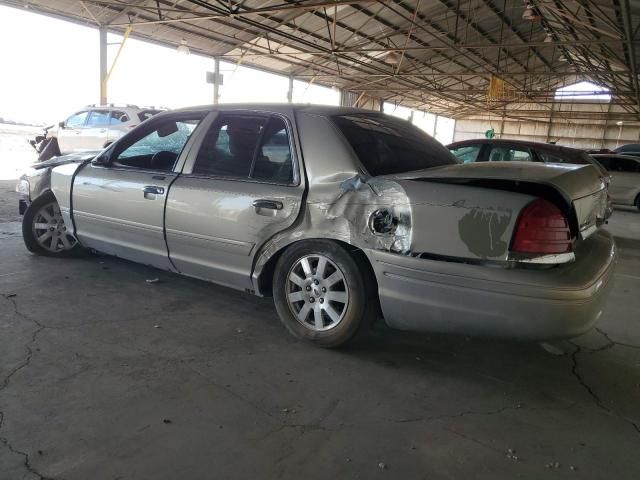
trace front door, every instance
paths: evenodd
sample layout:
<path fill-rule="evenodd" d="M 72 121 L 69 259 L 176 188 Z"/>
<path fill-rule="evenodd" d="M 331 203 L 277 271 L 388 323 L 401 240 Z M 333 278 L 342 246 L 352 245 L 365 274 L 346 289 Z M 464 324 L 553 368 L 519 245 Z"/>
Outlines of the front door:
<path fill-rule="evenodd" d="M 182 273 L 240 289 L 252 289 L 250 276 L 253 260 L 258 249 L 270 237 L 293 224 L 300 210 L 304 187 L 297 164 L 291 127 L 286 118 L 277 114 L 223 113 L 210 120 L 205 131 L 204 125 L 185 165 L 184 173 L 178 177 L 171 187 L 166 208 L 166 228 L 167 242 L 172 262 Z"/>
<path fill-rule="evenodd" d="M 81 140 L 82 135 L 88 115 L 88 111 L 82 111 L 76 113 L 67 119 L 58 130 L 57 135 L 57 140 L 59 148 L 62 154 L 66 154 L 79 151 L 81 150 L 82 138 Z"/>
<path fill-rule="evenodd" d="M 164 238 L 163 223 L 165 202 L 171 183 L 176 177 L 183 153 L 188 150 L 188 141 L 205 114 L 197 112 L 162 117 L 135 131 L 116 145 L 106 165 L 92 163 L 81 169 L 75 178 L 72 191 L 73 215 L 77 237 L 84 246 L 141 263 L 165 269 L 171 269 Z"/>

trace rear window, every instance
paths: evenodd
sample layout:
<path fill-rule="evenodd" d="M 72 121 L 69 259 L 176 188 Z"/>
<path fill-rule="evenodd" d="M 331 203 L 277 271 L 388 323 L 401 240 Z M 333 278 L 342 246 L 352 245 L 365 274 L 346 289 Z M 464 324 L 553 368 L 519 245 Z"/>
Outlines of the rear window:
<path fill-rule="evenodd" d="M 357 114 L 332 117 L 335 123 L 346 138 L 367 171 L 373 176 L 396 174 L 440 166 L 459 163 L 455 157 L 441 144 L 416 127 L 405 121 L 380 115 L 370 114 Z"/>
<path fill-rule="evenodd" d="M 161 112 L 161 110 L 153 109 L 147 109 L 149 110 L 144 110 L 140 112 L 137 114 L 141 122 L 146 120 L 157 114 Z"/>
<path fill-rule="evenodd" d="M 547 151 L 542 151 L 538 150 L 538 154 L 541 160 L 546 163 L 574 164 L 591 164 L 589 155 L 585 152 L 577 152 L 570 154 L 562 153 L 556 154 L 550 153 Z"/>

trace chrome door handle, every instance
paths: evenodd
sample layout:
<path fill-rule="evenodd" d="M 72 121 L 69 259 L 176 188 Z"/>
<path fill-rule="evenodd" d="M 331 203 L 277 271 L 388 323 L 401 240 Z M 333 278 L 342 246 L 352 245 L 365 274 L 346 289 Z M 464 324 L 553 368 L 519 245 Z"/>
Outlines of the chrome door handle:
<path fill-rule="evenodd" d="M 277 210 L 281 210 L 283 207 L 283 203 L 279 201 L 270 200 L 266 199 L 261 199 L 255 200 L 252 204 L 255 208 L 259 208 Z"/>
<path fill-rule="evenodd" d="M 155 186 L 146 186 L 144 187 L 143 188 L 143 192 L 146 194 L 150 194 L 163 195 L 165 190 L 163 187 Z"/>

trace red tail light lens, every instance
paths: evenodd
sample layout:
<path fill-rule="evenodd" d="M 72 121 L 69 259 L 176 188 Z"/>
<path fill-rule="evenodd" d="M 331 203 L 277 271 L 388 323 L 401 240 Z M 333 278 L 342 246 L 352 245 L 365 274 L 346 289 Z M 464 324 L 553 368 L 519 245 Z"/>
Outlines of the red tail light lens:
<path fill-rule="evenodd" d="M 526 206 L 520 215 L 513 240 L 511 250 L 514 252 L 532 254 L 558 254 L 572 251 L 573 245 L 573 240 L 567 218 L 559 208 L 550 202 L 542 199 L 537 199 Z"/>

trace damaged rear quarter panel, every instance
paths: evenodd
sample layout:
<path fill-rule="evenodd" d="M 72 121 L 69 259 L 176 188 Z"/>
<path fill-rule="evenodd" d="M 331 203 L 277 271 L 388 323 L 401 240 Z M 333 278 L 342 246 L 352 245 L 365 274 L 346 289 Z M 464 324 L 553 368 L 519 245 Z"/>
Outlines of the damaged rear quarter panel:
<path fill-rule="evenodd" d="M 340 240 L 363 250 L 371 249 L 403 254 L 427 254 L 476 260 L 507 260 L 509 244 L 520 210 L 535 197 L 524 194 L 476 187 L 416 181 L 391 177 L 372 177 L 365 175 L 354 153 L 329 119 L 319 115 L 299 113 L 296 118 L 308 185 L 303 213 L 292 227 L 275 235 L 261 249 L 254 266 L 253 279 L 257 290 L 259 277 L 265 265 L 274 254 L 293 242 L 315 238 Z M 391 213 L 395 220 L 395 229 L 388 233 L 375 233 L 370 226 L 371 215 L 378 210 Z"/>
<path fill-rule="evenodd" d="M 534 197 L 525 194 L 463 185 L 447 184 L 408 180 L 398 180 L 409 200 L 412 214 L 412 237 L 411 252 L 474 259 L 507 260 L 510 241 L 520 212 Z"/>

